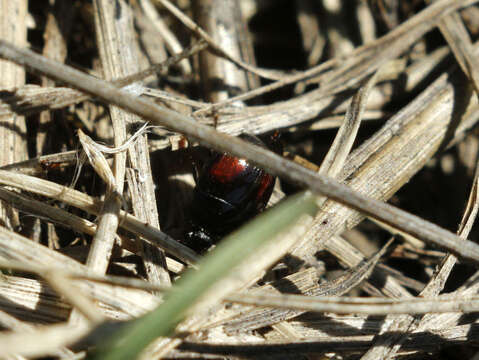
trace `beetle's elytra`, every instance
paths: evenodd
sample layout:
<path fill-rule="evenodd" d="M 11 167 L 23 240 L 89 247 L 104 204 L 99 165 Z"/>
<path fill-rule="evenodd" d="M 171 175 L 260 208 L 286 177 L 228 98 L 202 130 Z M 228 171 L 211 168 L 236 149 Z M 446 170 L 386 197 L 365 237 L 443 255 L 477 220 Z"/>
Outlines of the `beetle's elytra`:
<path fill-rule="evenodd" d="M 191 218 L 192 230 L 187 233 L 186 238 L 188 245 L 198 250 L 209 246 L 216 242 L 219 238 L 232 230 L 264 209 L 268 202 L 273 190 L 275 178 L 262 169 L 251 164 L 247 160 L 232 156 L 226 153 L 216 153 L 205 165 L 200 172 L 194 192 L 191 210 Z M 256 135 L 243 134 L 241 138 L 258 146 L 267 147 Z M 275 136 L 274 144 L 278 152 L 277 136 Z"/>

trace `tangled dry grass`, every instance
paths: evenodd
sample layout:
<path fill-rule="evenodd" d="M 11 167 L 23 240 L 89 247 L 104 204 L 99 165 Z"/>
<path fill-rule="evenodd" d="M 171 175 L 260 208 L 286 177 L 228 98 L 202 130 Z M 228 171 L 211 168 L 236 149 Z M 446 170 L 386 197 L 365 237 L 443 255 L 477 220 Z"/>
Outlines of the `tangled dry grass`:
<path fill-rule="evenodd" d="M 0 358 L 57 358 L 269 358 L 476 358 L 479 248 L 474 225 L 478 208 L 478 60 L 479 10 L 474 0 L 399 1 L 395 0 L 318 1 L 152 0 L 0 1 L 0 200 L 0 327 Z M 184 243 L 194 182 L 192 174 L 208 155 L 210 148 L 248 159 L 279 178 L 267 210 L 204 254 L 198 254 Z M 286 150 L 282 156 L 234 137 L 242 133 L 263 135 L 279 130 Z"/>

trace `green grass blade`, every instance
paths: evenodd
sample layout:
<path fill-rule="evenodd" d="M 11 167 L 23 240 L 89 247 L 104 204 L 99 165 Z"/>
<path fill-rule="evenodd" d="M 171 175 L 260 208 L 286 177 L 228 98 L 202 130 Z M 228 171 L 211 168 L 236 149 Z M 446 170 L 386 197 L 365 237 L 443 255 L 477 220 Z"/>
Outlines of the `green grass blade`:
<path fill-rule="evenodd" d="M 183 320 L 188 310 L 214 283 L 228 275 L 231 269 L 250 256 L 254 256 L 255 252 L 266 242 L 295 223 L 300 216 L 304 214 L 314 215 L 317 211 L 316 198 L 307 191 L 290 197 L 277 206 L 263 213 L 247 224 L 221 241 L 217 248 L 200 261 L 198 271 L 190 270 L 175 284 L 174 290 L 167 294 L 164 303 L 150 313 L 130 323 L 113 335 L 99 351 L 96 358 L 110 360 L 128 360 L 136 358 L 143 349 L 155 339 L 159 337 L 172 335 L 179 322 Z"/>

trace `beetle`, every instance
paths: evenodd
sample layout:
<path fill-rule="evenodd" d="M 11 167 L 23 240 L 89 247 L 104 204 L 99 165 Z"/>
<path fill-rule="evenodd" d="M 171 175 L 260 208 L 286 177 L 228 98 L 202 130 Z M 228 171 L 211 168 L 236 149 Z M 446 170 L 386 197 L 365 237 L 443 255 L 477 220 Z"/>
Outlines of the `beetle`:
<path fill-rule="evenodd" d="M 244 159 L 225 153 L 214 153 L 210 160 L 206 162 L 199 174 L 193 193 L 193 199 L 190 210 L 191 226 L 185 237 L 188 246 L 200 251 L 208 248 L 223 236 L 254 216 L 264 210 L 272 193 L 275 182 L 275 177 Z M 276 152 L 283 152 L 277 132 L 268 139 L 268 146 Z M 256 145 L 266 148 L 265 143 L 256 136 L 242 133 L 241 138 Z"/>

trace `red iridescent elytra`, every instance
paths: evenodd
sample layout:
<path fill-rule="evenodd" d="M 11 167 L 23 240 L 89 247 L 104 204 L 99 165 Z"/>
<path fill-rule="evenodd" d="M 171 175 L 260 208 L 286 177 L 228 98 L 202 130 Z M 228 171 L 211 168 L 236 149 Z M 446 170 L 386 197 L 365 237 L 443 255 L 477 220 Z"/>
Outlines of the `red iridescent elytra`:
<path fill-rule="evenodd" d="M 262 169 L 251 164 L 247 160 L 224 153 L 214 155 L 210 161 L 203 167 L 194 190 L 194 197 L 191 210 L 192 223 L 195 230 L 189 233 L 191 238 L 200 229 L 202 239 L 223 235 L 230 231 L 265 208 L 273 190 L 275 178 Z M 244 140 L 260 146 L 265 147 L 264 143 L 256 136 L 245 134 L 241 136 Z"/>
<path fill-rule="evenodd" d="M 246 171 L 248 164 L 245 159 L 241 159 L 225 154 L 224 154 L 211 164 L 209 171 L 210 176 L 220 183 L 227 183 L 232 181 L 243 172 Z"/>
<path fill-rule="evenodd" d="M 271 175 L 267 173 L 261 178 L 261 183 L 257 193 L 256 198 L 257 200 L 261 201 L 265 195 L 269 197 L 268 198 L 266 202 L 268 201 L 271 194 L 268 195 L 268 191 L 271 186 L 274 185 L 275 178 Z"/>

